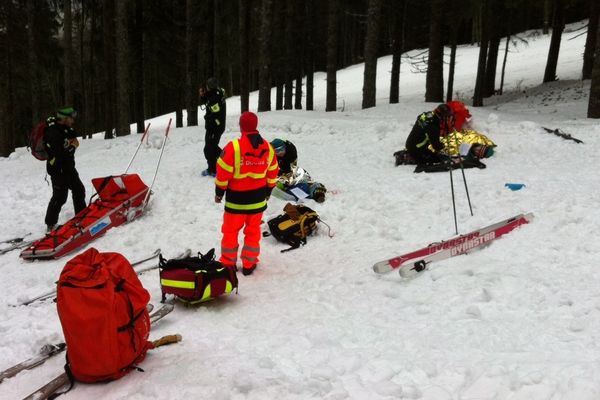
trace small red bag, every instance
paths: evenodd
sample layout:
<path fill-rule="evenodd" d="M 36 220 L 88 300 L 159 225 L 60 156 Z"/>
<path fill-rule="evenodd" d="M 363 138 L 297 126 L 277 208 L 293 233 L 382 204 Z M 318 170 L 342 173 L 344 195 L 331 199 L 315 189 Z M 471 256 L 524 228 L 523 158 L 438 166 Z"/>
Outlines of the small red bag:
<path fill-rule="evenodd" d="M 160 281 L 162 293 L 162 303 L 166 298 L 166 294 L 173 294 L 186 303 L 193 304 L 211 300 L 224 294 L 228 294 L 238 287 L 238 281 L 235 268 L 223 266 L 220 262 L 215 260 L 213 248 L 205 255 L 200 254 L 196 257 L 189 257 L 182 259 L 175 259 L 165 260 L 161 254 L 159 263 L 160 273 Z"/>
<path fill-rule="evenodd" d="M 149 315 L 146 307 L 150 299 L 150 295 L 143 287 L 131 265 L 125 257 L 117 253 L 99 253 L 95 248 L 91 248 L 67 262 L 61 273 L 57 288 L 57 308 L 67 346 L 67 363 L 66 368 L 76 380 L 83 382 L 95 382 L 119 379 L 144 359 L 145 355 L 151 344 L 148 340 L 150 329 Z"/>

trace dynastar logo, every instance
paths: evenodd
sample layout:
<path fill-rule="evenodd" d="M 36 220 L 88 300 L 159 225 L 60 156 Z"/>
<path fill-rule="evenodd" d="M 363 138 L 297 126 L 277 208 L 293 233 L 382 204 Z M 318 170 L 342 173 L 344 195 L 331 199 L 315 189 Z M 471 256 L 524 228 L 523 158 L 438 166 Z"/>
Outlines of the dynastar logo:
<path fill-rule="evenodd" d="M 494 239 L 495 239 L 496 235 L 495 231 L 491 231 L 481 236 L 476 236 L 457 244 L 451 248 L 451 256 L 459 255 L 479 246 Z"/>

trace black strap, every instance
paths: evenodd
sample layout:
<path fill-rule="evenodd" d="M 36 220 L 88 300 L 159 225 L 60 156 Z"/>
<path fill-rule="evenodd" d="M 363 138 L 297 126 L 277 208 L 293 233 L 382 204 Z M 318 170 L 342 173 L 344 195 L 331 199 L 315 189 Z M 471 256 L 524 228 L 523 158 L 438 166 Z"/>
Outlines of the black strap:
<path fill-rule="evenodd" d="M 70 364 L 68 358 L 68 350 L 65 354 L 65 356 L 66 362 L 64 366 L 65 373 L 66 373 L 69 380 L 69 387 L 65 390 L 61 392 L 56 392 L 47 397 L 49 398 L 47 399 L 52 400 L 68 392 L 73 388 L 75 383 L 75 379 L 70 368 Z"/>

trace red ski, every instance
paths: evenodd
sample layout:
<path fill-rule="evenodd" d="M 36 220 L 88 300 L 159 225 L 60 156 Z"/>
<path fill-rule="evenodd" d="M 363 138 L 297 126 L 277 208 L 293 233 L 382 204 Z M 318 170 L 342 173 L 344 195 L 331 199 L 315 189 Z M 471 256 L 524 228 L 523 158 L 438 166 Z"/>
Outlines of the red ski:
<path fill-rule="evenodd" d="M 533 213 L 519 215 L 475 231 L 444 241 L 432 244 L 419 250 L 376 263 L 372 268 L 376 273 L 383 274 L 401 268 L 400 272 L 402 276 L 408 277 L 417 273 L 425 269 L 428 263 L 452 257 L 472 251 L 483 247 L 519 226 L 530 222 L 533 218 Z M 407 268 L 408 264 L 411 268 Z"/>

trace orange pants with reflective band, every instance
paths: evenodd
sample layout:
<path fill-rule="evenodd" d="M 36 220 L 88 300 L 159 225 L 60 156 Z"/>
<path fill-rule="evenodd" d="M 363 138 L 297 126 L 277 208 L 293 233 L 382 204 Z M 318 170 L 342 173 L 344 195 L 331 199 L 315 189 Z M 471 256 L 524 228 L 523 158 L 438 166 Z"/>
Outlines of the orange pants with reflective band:
<path fill-rule="evenodd" d="M 236 214 L 225 211 L 223 220 L 222 231 L 223 235 L 221 243 L 221 253 L 220 262 L 228 266 L 235 266 L 237 262 L 238 244 L 238 238 L 239 232 L 244 226 L 244 241 L 241 253 L 242 268 L 249 268 L 258 263 L 260 251 L 261 229 L 262 212 L 254 214 Z"/>

